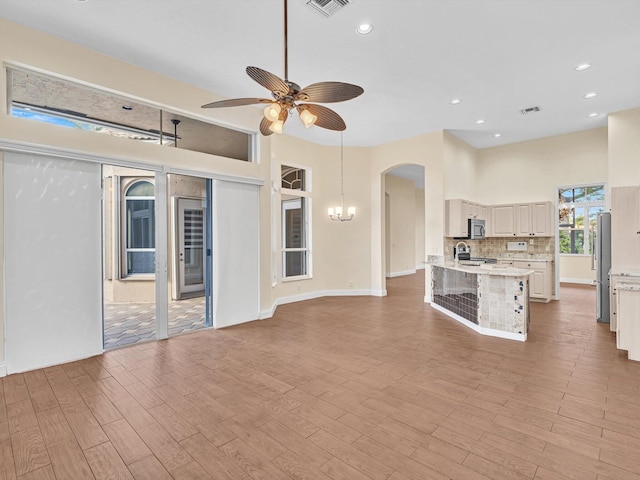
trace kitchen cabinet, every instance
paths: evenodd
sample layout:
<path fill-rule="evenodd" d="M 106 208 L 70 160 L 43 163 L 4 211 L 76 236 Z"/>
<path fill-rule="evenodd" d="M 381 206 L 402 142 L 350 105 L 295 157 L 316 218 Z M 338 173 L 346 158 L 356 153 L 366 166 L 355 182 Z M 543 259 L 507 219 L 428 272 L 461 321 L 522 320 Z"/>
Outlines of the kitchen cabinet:
<path fill-rule="evenodd" d="M 640 186 L 621 187 L 611 188 L 611 261 L 612 270 L 640 270 Z"/>
<path fill-rule="evenodd" d="M 549 262 L 539 261 L 515 260 L 512 267 L 534 270 L 529 279 L 530 298 L 540 300 L 547 302 L 551 300 L 552 294 L 552 267 Z"/>
<path fill-rule="evenodd" d="M 527 236 L 553 236 L 553 225 L 552 206 L 551 202 L 534 202 L 532 203 L 520 204 L 516 205 L 517 227 L 516 232 L 519 237 Z"/>
<path fill-rule="evenodd" d="M 490 236 L 499 237 L 553 236 L 553 223 L 552 206 L 551 202 L 532 202 L 528 203 L 511 205 L 495 205 L 491 207 L 492 232 Z"/>
<path fill-rule="evenodd" d="M 616 338 L 617 348 L 628 352 L 628 358 L 631 360 L 640 361 L 640 286 L 636 284 L 619 283 L 617 289 L 617 307 L 618 315 L 616 333 Z"/>
<path fill-rule="evenodd" d="M 617 289 L 619 284 L 631 284 L 640 285 L 640 274 L 633 276 L 626 274 L 611 274 L 610 277 L 610 331 L 615 332 L 617 331 L 617 323 L 618 313 L 617 308 L 618 302 L 617 298 L 618 294 Z"/>
<path fill-rule="evenodd" d="M 445 237 L 468 237 L 468 219 L 483 219 L 487 221 L 488 207 L 465 200 L 459 199 L 445 200 Z"/>
<path fill-rule="evenodd" d="M 491 213 L 491 226 L 490 235 L 493 237 L 513 237 L 516 233 L 516 210 L 515 205 L 494 205 L 490 207 Z"/>

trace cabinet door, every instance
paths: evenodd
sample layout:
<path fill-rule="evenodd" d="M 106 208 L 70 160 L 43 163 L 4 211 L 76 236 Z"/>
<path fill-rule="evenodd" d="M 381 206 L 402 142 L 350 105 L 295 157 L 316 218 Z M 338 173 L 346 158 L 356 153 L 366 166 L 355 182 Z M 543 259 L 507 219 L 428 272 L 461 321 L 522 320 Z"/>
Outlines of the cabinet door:
<path fill-rule="evenodd" d="M 530 275 L 530 296 L 537 298 L 546 298 L 545 271 L 537 270 Z"/>
<path fill-rule="evenodd" d="M 551 202 L 537 202 L 531 204 L 530 211 L 531 209 L 531 234 L 537 236 L 553 236 L 554 226 L 552 211 L 553 208 Z"/>
<path fill-rule="evenodd" d="M 478 205 L 478 216 L 477 218 L 485 220 L 485 228 L 486 236 L 490 238 L 492 230 L 491 223 L 490 207 L 482 205 Z"/>
<path fill-rule="evenodd" d="M 467 227 L 466 222 L 466 218 L 463 225 L 462 219 L 463 215 L 463 201 L 458 199 L 445 200 L 445 237 L 461 237 L 466 236 Z"/>
<path fill-rule="evenodd" d="M 519 204 L 515 206 L 517 219 L 516 226 L 516 230 L 517 236 L 530 236 L 532 231 L 531 224 L 531 204 Z"/>
<path fill-rule="evenodd" d="M 551 265 L 546 262 L 538 261 L 524 261 L 514 261 L 514 267 L 535 271 L 529 276 L 530 297 L 544 299 L 545 301 L 549 301 L 551 297 L 551 291 L 552 281 L 551 274 L 552 270 Z"/>
<path fill-rule="evenodd" d="M 612 243 L 611 250 L 612 269 L 625 271 L 640 269 L 640 187 L 618 187 L 612 188 L 611 205 L 611 239 Z"/>
<path fill-rule="evenodd" d="M 507 236 L 512 237 L 516 235 L 515 220 L 515 205 L 495 205 L 491 207 L 491 220 L 492 236 L 497 237 L 502 237 Z"/>

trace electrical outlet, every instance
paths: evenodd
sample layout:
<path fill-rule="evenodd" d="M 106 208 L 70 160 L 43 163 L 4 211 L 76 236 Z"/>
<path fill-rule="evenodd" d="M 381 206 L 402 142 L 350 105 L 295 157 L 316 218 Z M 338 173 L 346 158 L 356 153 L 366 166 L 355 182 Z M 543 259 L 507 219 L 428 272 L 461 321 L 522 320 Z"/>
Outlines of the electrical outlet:
<path fill-rule="evenodd" d="M 534 239 L 529 239 L 529 243 L 530 245 L 534 245 Z"/>
<path fill-rule="evenodd" d="M 354 281 L 352 280 L 350 281 L 349 282 L 349 287 L 353 288 L 354 286 Z"/>

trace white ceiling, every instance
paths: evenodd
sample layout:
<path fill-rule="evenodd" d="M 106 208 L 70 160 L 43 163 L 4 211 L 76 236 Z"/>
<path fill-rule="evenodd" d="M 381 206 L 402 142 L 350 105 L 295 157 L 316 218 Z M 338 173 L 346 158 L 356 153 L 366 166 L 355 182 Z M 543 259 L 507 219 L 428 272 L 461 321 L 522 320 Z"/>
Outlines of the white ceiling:
<path fill-rule="evenodd" d="M 605 126 L 608 113 L 640 106 L 640 0 L 355 0 L 328 19 L 306 6 L 306 0 L 289 0 L 289 78 L 302 86 L 327 79 L 359 84 L 366 92 L 355 100 L 331 105 L 345 120 L 348 127 L 344 135 L 345 145 L 372 146 L 445 128 L 474 147 L 481 148 Z M 268 97 L 268 92 L 245 74 L 246 66 L 256 66 L 283 76 L 282 0 L 0 0 L 0 16 L 19 22 L 227 97 Z M 285 125 L 285 133 L 328 145 L 339 145 L 340 134 L 315 127 L 305 131 L 295 118 Z M 364 21 L 375 25 L 369 36 L 356 35 L 355 27 Z M 538 105 L 542 111 L 529 116 L 520 115 L 520 109 Z M 579 73 L 574 68 L 585 61 L 594 66 Z M 587 101 L 582 97 L 593 90 L 599 95 Z M 202 98 L 202 104 L 219 99 L 214 95 Z M 449 103 L 452 98 L 462 98 L 462 103 L 454 106 Z M 595 118 L 586 118 L 591 111 L 602 114 Z M 481 118 L 487 122 L 475 124 Z"/>

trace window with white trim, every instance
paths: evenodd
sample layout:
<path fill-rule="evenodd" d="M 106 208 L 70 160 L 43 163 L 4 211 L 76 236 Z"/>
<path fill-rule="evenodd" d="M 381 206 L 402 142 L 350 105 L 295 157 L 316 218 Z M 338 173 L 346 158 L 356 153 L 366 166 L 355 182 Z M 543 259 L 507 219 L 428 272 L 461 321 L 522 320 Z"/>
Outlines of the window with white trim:
<path fill-rule="evenodd" d="M 309 181 L 309 171 L 303 168 L 281 165 L 281 213 L 282 235 L 282 277 L 287 279 L 307 277 L 311 277 L 310 240 L 309 236 L 310 228 L 311 197 L 308 187 Z"/>
<path fill-rule="evenodd" d="M 605 211 L 605 187 L 603 184 L 587 185 L 558 188 L 558 202 L 559 208 L 558 212 L 559 224 L 559 254 L 567 254 L 586 255 L 591 254 L 594 247 L 597 214 Z"/>
<path fill-rule="evenodd" d="M 155 273 L 155 186 L 150 180 L 134 180 L 125 187 L 123 202 L 123 234 L 122 277 L 128 277 L 140 275 L 149 275 Z"/>

